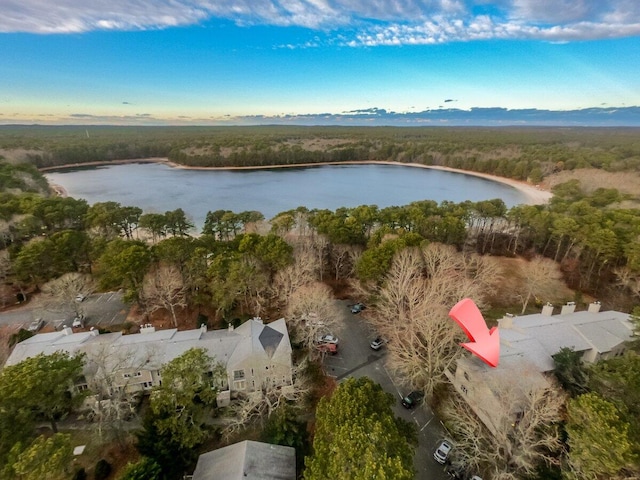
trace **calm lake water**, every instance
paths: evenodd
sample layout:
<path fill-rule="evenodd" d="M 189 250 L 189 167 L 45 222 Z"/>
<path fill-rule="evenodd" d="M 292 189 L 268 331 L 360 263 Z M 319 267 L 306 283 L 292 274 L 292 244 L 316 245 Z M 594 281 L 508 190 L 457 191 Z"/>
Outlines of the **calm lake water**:
<path fill-rule="evenodd" d="M 383 207 L 405 205 L 418 200 L 425 200 L 462 202 L 466 200 L 477 201 L 501 197 L 508 207 L 526 202 L 526 197 L 513 187 L 481 178 L 457 173 L 397 165 L 352 165 L 231 171 L 225 170 L 190 170 L 173 168 L 161 163 L 135 163 L 129 164 L 73 169 L 46 173 L 48 180 L 65 188 L 72 197 L 85 199 L 91 204 L 98 202 L 115 201 L 125 206 L 139 206 L 146 213 L 158 213 L 181 208 L 190 215 L 198 228 L 202 227 L 207 212 L 222 209 L 237 212 L 259 210 L 268 220 L 281 212 L 301 206 L 334 210 L 340 207 L 353 207 L 365 204 L 374 204 Z"/>

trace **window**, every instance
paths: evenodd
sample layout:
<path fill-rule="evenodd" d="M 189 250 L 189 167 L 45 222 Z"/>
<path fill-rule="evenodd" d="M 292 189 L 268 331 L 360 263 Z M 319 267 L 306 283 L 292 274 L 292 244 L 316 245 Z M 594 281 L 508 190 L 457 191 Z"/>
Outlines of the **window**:
<path fill-rule="evenodd" d="M 242 390 L 246 389 L 246 381 L 244 380 L 237 380 L 239 381 L 234 381 L 234 390 Z"/>
<path fill-rule="evenodd" d="M 138 371 L 139 372 L 135 372 L 133 376 L 135 377 L 139 377 L 143 374 L 142 373 Z"/>
<path fill-rule="evenodd" d="M 468 391 L 465 385 L 461 385 L 461 387 L 460 388 L 462 392 L 466 395 L 468 394 Z"/>
<path fill-rule="evenodd" d="M 131 376 L 132 375 L 128 373 L 124 373 L 123 376 L 125 378 L 130 378 Z"/>
<path fill-rule="evenodd" d="M 234 373 L 234 381 L 239 380 L 243 380 L 245 377 L 245 371 L 243 370 L 235 370 Z"/>
<path fill-rule="evenodd" d="M 153 382 L 144 382 L 143 384 L 143 388 L 147 389 L 152 388 L 153 384 Z"/>
<path fill-rule="evenodd" d="M 464 375 L 465 380 L 470 381 L 470 379 L 468 374 L 465 370 Z"/>

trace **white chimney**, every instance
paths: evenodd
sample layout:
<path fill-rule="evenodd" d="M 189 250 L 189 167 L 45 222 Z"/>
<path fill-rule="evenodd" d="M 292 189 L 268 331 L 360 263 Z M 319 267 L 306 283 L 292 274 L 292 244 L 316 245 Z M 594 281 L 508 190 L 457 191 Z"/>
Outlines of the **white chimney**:
<path fill-rule="evenodd" d="M 601 303 L 599 301 L 595 301 L 591 303 L 590 303 L 588 307 L 588 312 L 594 313 L 598 313 L 599 312 L 601 307 Z"/>
<path fill-rule="evenodd" d="M 201 333 L 206 333 L 207 331 L 207 325 L 206 323 L 202 323 L 200 326 L 200 329 Z"/>
<path fill-rule="evenodd" d="M 228 331 L 230 332 L 234 331 L 234 327 L 232 323 L 230 321 L 228 324 Z"/>
<path fill-rule="evenodd" d="M 554 308 L 552 304 L 548 302 L 547 303 L 542 309 L 542 315 L 548 316 L 552 316 Z"/>
<path fill-rule="evenodd" d="M 263 324 L 263 320 L 261 319 L 262 318 L 257 316 L 252 319 L 258 323 Z"/>
<path fill-rule="evenodd" d="M 72 335 L 73 333 L 72 327 L 64 326 L 62 330 L 62 333 L 65 335 Z"/>
<path fill-rule="evenodd" d="M 563 315 L 573 313 L 575 312 L 576 305 L 575 302 L 567 302 L 567 304 L 563 306 L 562 305 L 561 313 L 559 314 Z"/>
<path fill-rule="evenodd" d="M 501 329 L 511 329 L 513 326 L 513 321 L 514 315 L 510 313 L 506 313 L 503 318 L 498 320 L 498 327 Z"/>
<path fill-rule="evenodd" d="M 154 333 L 155 331 L 155 327 L 151 324 L 145 324 L 140 327 L 140 332 L 141 334 L 145 334 Z"/>

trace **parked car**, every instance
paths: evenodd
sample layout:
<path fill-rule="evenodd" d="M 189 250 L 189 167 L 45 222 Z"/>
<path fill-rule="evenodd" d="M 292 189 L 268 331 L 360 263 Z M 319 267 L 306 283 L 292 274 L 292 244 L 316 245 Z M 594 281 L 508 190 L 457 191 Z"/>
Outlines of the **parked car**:
<path fill-rule="evenodd" d="M 441 464 L 445 464 L 447 461 L 453 446 L 448 440 L 442 440 L 436 449 L 433 455 L 435 460 Z"/>
<path fill-rule="evenodd" d="M 325 334 L 317 338 L 316 343 L 321 344 L 336 344 L 336 346 L 339 342 L 339 339 L 335 336 L 331 334 Z"/>
<path fill-rule="evenodd" d="M 382 348 L 387 342 L 384 338 L 379 336 L 372 340 L 370 344 L 370 348 L 377 351 L 378 350 Z"/>
<path fill-rule="evenodd" d="M 366 309 L 366 306 L 364 304 L 360 303 L 357 303 L 351 306 L 351 313 L 353 314 L 357 314 Z"/>
<path fill-rule="evenodd" d="M 424 393 L 420 391 L 413 391 L 404 397 L 401 402 L 404 407 L 408 409 L 411 409 L 420 404 L 421 404 L 424 398 Z"/>
<path fill-rule="evenodd" d="M 77 328 L 84 327 L 84 323 L 85 317 L 84 315 L 80 315 L 75 317 L 72 323 L 72 327 Z"/>
<path fill-rule="evenodd" d="M 336 354 L 338 351 L 338 344 L 330 343 L 321 343 L 316 345 L 316 349 L 321 352 L 332 355 Z"/>
<path fill-rule="evenodd" d="M 458 466 L 452 465 L 450 465 L 446 470 L 446 472 L 452 479 L 457 480 L 466 480 L 467 476 L 465 471 L 464 468 Z"/>
<path fill-rule="evenodd" d="M 31 332 L 37 332 L 44 326 L 45 322 L 42 318 L 37 318 L 28 326 L 27 330 Z"/>

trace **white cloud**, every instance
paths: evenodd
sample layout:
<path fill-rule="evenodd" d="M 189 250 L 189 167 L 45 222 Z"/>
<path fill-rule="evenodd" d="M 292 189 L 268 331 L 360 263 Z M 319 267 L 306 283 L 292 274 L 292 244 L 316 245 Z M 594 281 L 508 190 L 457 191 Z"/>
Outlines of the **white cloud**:
<path fill-rule="evenodd" d="M 295 25 L 324 31 L 333 38 L 330 42 L 353 46 L 398 45 L 426 44 L 496 38 L 507 39 L 538 39 L 557 42 L 640 35 L 640 0 L 354 0 L 108 0 L 0 0 L 2 11 L 0 18 L 0 32 L 71 33 L 99 30 L 134 30 L 163 28 L 200 23 L 210 18 L 228 19 L 245 26 L 260 24 L 284 26 Z"/>

